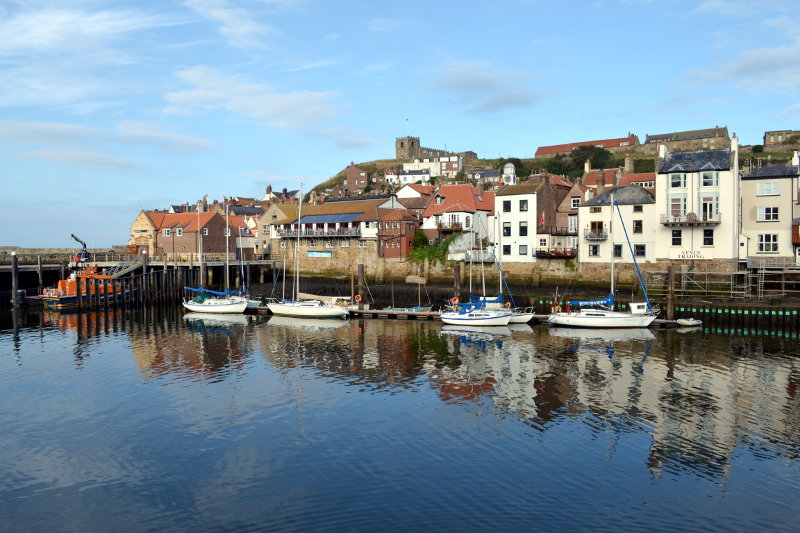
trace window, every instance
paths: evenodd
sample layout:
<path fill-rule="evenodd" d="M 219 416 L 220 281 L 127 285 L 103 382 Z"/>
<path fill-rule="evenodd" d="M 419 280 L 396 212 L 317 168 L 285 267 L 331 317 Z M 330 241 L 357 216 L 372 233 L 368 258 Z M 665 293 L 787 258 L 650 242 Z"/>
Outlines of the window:
<path fill-rule="evenodd" d="M 669 202 L 670 214 L 675 217 L 682 216 L 686 214 L 686 196 L 673 196 L 669 198 Z"/>
<path fill-rule="evenodd" d="M 511 236 L 511 223 L 509 222 L 504 222 L 503 225 L 503 236 Z"/>
<path fill-rule="evenodd" d="M 769 182 L 759 182 L 757 185 L 757 196 L 764 196 L 779 195 L 779 182 L 775 181 L 771 181 Z"/>
<path fill-rule="evenodd" d="M 249 228 L 245 227 L 244 227 L 240 229 L 240 234 L 244 236 L 249 235 Z"/>
<path fill-rule="evenodd" d="M 519 255 L 522 256 L 527 256 L 527 245 L 519 245 Z"/>
<path fill-rule="evenodd" d="M 223 234 L 225 235 L 223 236 L 229 237 L 230 235 L 230 228 L 225 228 Z"/>
<path fill-rule="evenodd" d="M 324 242 L 324 247 L 327 248 L 334 248 L 335 246 L 335 241 L 332 239 L 325 239 Z"/>
<path fill-rule="evenodd" d="M 671 174 L 669 177 L 670 188 L 686 188 L 686 174 Z"/>
<path fill-rule="evenodd" d="M 758 234 L 758 252 L 767 253 L 778 252 L 778 234 Z"/>
<path fill-rule="evenodd" d="M 519 211 L 522 212 L 527 212 L 528 210 L 528 200 L 520 200 L 519 203 Z"/>
<path fill-rule="evenodd" d="M 719 185 L 718 178 L 718 172 L 707 171 L 701 173 L 701 187 L 716 187 Z"/>
<path fill-rule="evenodd" d="M 364 227 L 365 229 L 369 229 L 370 227 L 370 223 L 369 221 L 365 221 L 364 223 Z"/>
<path fill-rule="evenodd" d="M 643 206 L 641 205 L 634 205 L 633 208 L 633 212 L 643 212 Z"/>
<path fill-rule="evenodd" d="M 712 229 L 704 229 L 703 232 L 703 245 L 706 246 L 713 246 L 714 244 L 714 230 Z"/>
<path fill-rule="evenodd" d="M 443 197 L 437 195 L 435 201 L 436 205 L 438 205 L 442 204 L 443 200 Z"/>
<path fill-rule="evenodd" d="M 359 240 L 358 243 L 358 247 L 361 248 L 366 248 L 367 244 L 366 240 Z"/>
<path fill-rule="evenodd" d="M 580 197 L 572 197 L 571 200 L 571 205 L 572 209 L 577 209 L 580 205 Z"/>
<path fill-rule="evenodd" d="M 503 255 L 511 255 L 511 245 L 503 245 L 502 248 Z"/>
<path fill-rule="evenodd" d="M 502 203 L 502 211 L 505 212 L 510 212 L 511 210 L 511 201 L 509 200 L 504 200 Z"/>
<path fill-rule="evenodd" d="M 547 247 L 547 239 L 545 238 L 540 238 L 539 241 L 539 246 L 545 248 L 543 247 Z"/>
<path fill-rule="evenodd" d="M 465 228 L 470 228 L 471 221 L 471 217 L 470 216 L 466 216 L 465 219 Z"/>
<path fill-rule="evenodd" d="M 165 237 L 169 237 L 171 233 L 171 229 L 167 228 L 164 228 L 162 232 L 163 236 Z"/>
<path fill-rule="evenodd" d="M 287 244 L 285 240 L 281 240 L 280 243 L 280 247 L 281 249 L 285 249 Z"/>
<path fill-rule="evenodd" d="M 599 255 L 599 245 L 595 244 L 593 245 L 589 245 L 588 254 L 591 257 L 598 257 Z"/>
<path fill-rule="evenodd" d="M 634 253 L 636 257 L 644 257 L 646 254 L 646 245 L 644 244 L 635 244 L 634 247 Z"/>
<path fill-rule="evenodd" d="M 316 239 L 310 239 L 309 243 L 309 247 L 317 247 L 318 245 L 318 240 Z"/>
<path fill-rule="evenodd" d="M 341 242 L 341 247 L 344 248 L 349 248 L 350 246 L 350 241 L 347 239 L 343 239 Z"/>
<path fill-rule="evenodd" d="M 178 237 L 182 237 L 183 235 L 183 228 L 178 228 L 176 231 L 176 233 Z"/>
<path fill-rule="evenodd" d="M 633 233 L 643 233 L 643 221 L 641 220 L 634 220 L 633 223 Z"/>
<path fill-rule="evenodd" d="M 528 225 L 527 221 L 521 221 L 519 224 L 519 235 L 523 237 L 528 235 Z"/>
<path fill-rule="evenodd" d="M 208 234 L 208 228 L 203 228 L 202 233 L 203 236 L 207 236 Z"/>
<path fill-rule="evenodd" d="M 591 213 L 600 213 L 601 211 L 601 207 L 597 206 L 598 207 L 591 207 L 590 210 Z"/>
<path fill-rule="evenodd" d="M 682 244 L 682 230 L 672 230 L 672 245 L 675 246 L 681 246 Z"/>
<path fill-rule="evenodd" d="M 757 213 L 757 221 L 761 222 L 772 221 L 778 221 L 778 207 L 759 207 Z"/>

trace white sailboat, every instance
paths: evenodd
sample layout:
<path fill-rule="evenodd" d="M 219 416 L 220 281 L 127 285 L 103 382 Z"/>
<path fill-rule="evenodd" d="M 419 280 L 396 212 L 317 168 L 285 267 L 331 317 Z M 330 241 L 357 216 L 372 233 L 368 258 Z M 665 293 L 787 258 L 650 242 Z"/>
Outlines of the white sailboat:
<path fill-rule="evenodd" d="M 278 301 L 274 299 L 268 300 L 267 305 L 272 315 L 301 318 L 332 318 L 347 319 L 350 315 L 346 307 L 327 304 L 320 299 L 301 299 L 299 295 L 300 249 L 300 222 L 302 218 L 302 185 L 301 183 L 297 223 L 297 242 L 295 248 L 295 273 L 293 287 L 294 298 Z"/>
<path fill-rule="evenodd" d="M 569 306 L 577 306 L 581 308 L 574 311 L 568 309 L 565 313 L 559 310 L 552 313 L 547 319 L 548 325 L 557 326 L 595 328 L 639 328 L 648 327 L 660 312 L 651 306 L 638 266 L 619 208 L 611 193 L 610 198 L 611 211 L 610 233 L 612 248 L 613 249 L 614 210 L 616 207 L 633 258 L 634 264 L 646 301 L 629 304 L 630 312 L 622 312 L 614 310 L 614 259 L 612 251 L 611 258 L 611 293 L 608 297 L 601 300 L 577 301 L 568 301 Z"/>
<path fill-rule="evenodd" d="M 476 301 L 472 301 L 466 302 L 461 305 L 455 305 L 448 311 L 444 311 L 440 313 L 440 318 L 444 323 L 449 325 L 490 326 L 507 326 L 513 313 L 508 309 L 495 309 L 487 307 L 487 302 L 485 286 L 485 280 L 483 276 L 483 270 L 481 270 L 482 278 L 482 290 L 483 296 Z M 470 272 L 470 294 L 471 290 L 472 277 Z M 470 271 L 472 263 L 472 257 L 470 257 Z M 482 253 L 483 249 L 482 243 L 480 248 Z"/>

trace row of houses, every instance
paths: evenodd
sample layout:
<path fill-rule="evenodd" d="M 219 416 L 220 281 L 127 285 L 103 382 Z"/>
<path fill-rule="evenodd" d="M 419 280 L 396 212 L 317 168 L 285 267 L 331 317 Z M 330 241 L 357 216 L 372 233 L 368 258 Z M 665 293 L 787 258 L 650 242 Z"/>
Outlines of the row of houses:
<path fill-rule="evenodd" d="M 729 270 L 751 257 L 795 263 L 800 249 L 800 189 L 797 152 L 791 162 L 765 166 L 743 177 L 738 170 L 738 140 L 733 137 L 728 148 L 671 152 L 661 145 L 655 173 L 633 173 L 631 165 L 613 169 L 585 169 L 583 179 L 572 181 L 561 176 L 544 173 L 492 190 L 480 182 L 439 185 L 406 184 L 392 194 L 328 200 L 316 206 L 274 201 L 262 214 L 226 214 L 218 209 L 196 213 L 141 212 L 131 230 L 131 243 L 155 255 L 191 255 L 201 247 L 203 253 L 222 253 L 224 247 L 246 250 L 245 257 L 267 257 L 278 260 L 298 243 L 306 256 L 327 268 L 348 263 L 355 248 L 362 255 L 401 259 L 410 252 L 418 229 L 430 245 L 454 235 L 449 249 L 452 260 L 469 259 L 481 245 L 491 244 L 503 263 L 535 263 L 544 259 L 573 259 L 583 263 L 632 262 L 635 256 L 639 262 L 704 261 L 711 270 Z"/>

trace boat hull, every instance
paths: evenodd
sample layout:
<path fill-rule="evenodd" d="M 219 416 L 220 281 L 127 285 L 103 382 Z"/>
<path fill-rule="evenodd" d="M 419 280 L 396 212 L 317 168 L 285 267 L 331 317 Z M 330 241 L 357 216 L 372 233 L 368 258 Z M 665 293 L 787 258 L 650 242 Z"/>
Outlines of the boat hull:
<path fill-rule="evenodd" d="M 639 314 L 623 313 L 614 311 L 594 310 L 583 310 L 576 312 L 559 312 L 551 314 L 547 320 L 548 324 L 555 326 L 589 328 L 637 328 L 648 327 L 656 318 L 656 314 Z"/>
<path fill-rule="evenodd" d="M 514 324 L 524 324 L 529 322 L 534 318 L 534 313 L 530 313 L 524 312 L 526 313 L 513 313 L 510 318 L 509 323 Z"/>
<path fill-rule="evenodd" d="M 462 313 L 454 312 L 442 312 L 439 317 L 445 324 L 452 325 L 487 326 L 504 326 L 508 325 L 511 317 L 511 313 L 490 313 L 485 311 Z"/>
<path fill-rule="evenodd" d="M 204 313 L 242 314 L 247 307 L 247 301 L 228 300 L 224 299 L 209 298 L 201 303 L 197 303 L 190 301 L 186 301 L 182 302 L 184 307 L 188 310 L 193 312 Z"/>
<path fill-rule="evenodd" d="M 326 305 L 318 301 L 309 302 L 297 301 L 289 302 L 271 302 L 266 305 L 271 313 L 278 316 L 282 316 L 300 318 L 322 318 L 345 319 L 349 317 L 349 312 L 347 307 Z"/>

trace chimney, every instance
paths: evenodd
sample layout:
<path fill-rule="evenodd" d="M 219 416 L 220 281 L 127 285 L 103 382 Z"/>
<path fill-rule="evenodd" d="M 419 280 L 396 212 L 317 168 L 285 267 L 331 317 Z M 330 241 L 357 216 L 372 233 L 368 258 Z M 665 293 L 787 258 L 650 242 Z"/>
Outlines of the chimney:
<path fill-rule="evenodd" d="M 794 150 L 793 155 L 791 162 L 791 165 L 795 167 L 800 167 L 800 152 Z"/>
<path fill-rule="evenodd" d="M 483 182 L 479 182 L 476 187 L 479 194 L 483 194 L 485 190 L 485 186 Z"/>
<path fill-rule="evenodd" d="M 620 169 L 619 168 L 615 174 L 614 179 L 613 186 L 617 186 L 620 184 L 622 175 L 622 170 Z"/>
<path fill-rule="evenodd" d="M 624 173 L 629 174 L 634 173 L 634 162 L 632 157 L 631 156 L 627 156 L 625 157 L 624 168 Z"/>
<path fill-rule="evenodd" d="M 732 137 L 731 138 L 731 151 L 734 152 L 738 152 L 738 138 L 735 132 L 734 132 Z"/>
<path fill-rule="evenodd" d="M 659 144 L 658 147 L 658 157 L 659 159 L 663 159 L 666 155 L 667 151 L 667 147 L 666 144 Z"/>
<path fill-rule="evenodd" d="M 266 191 L 267 195 L 271 194 L 272 193 L 272 189 L 271 184 L 269 185 L 267 185 Z"/>
<path fill-rule="evenodd" d="M 606 188 L 605 171 L 601 169 L 599 173 L 597 188 L 597 194 L 598 196 L 604 193 Z"/>
<path fill-rule="evenodd" d="M 584 164 L 584 174 L 588 174 L 591 170 L 591 164 L 590 160 L 587 159 Z"/>
<path fill-rule="evenodd" d="M 287 188 L 283 188 L 282 194 L 285 199 L 288 195 L 288 191 Z"/>

